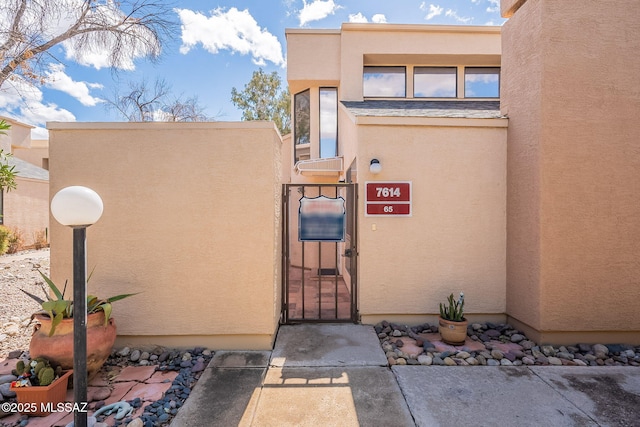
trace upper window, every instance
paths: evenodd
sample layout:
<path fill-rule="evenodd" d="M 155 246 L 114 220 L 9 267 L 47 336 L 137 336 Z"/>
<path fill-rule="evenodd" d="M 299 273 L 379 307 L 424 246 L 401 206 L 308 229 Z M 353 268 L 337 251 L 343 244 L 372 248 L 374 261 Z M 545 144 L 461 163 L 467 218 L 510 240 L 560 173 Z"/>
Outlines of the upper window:
<path fill-rule="evenodd" d="M 294 95 L 294 132 L 295 144 L 305 144 L 310 143 L 310 90 L 306 90 Z"/>
<path fill-rule="evenodd" d="M 337 138 L 337 130 L 338 124 L 337 115 L 338 111 L 337 106 L 338 99 L 337 92 L 337 88 L 320 88 L 320 158 L 329 158 L 336 157 L 338 153 Z"/>
<path fill-rule="evenodd" d="M 406 68 L 401 66 L 377 67 L 379 66 L 365 66 L 363 77 L 363 93 L 364 97 L 406 97 Z"/>
<path fill-rule="evenodd" d="M 500 90 L 500 67 L 467 67 L 465 70 L 465 98 L 498 98 Z"/>
<path fill-rule="evenodd" d="M 414 97 L 445 98 L 455 98 L 457 95 L 457 67 L 414 67 Z"/>

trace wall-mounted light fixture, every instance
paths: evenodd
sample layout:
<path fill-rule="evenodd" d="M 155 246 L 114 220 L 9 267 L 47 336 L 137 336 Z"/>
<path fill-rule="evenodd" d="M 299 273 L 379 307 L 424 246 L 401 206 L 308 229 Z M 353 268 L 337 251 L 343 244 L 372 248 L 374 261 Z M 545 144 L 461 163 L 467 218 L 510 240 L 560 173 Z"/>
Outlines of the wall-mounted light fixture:
<path fill-rule="evenodd" d="M 370 162 L 370 172 L 375 175 L 375 174 L 379 174 L 382 170 L 382 167 L 379 161 L 380 160 L 373 158 Z"/>

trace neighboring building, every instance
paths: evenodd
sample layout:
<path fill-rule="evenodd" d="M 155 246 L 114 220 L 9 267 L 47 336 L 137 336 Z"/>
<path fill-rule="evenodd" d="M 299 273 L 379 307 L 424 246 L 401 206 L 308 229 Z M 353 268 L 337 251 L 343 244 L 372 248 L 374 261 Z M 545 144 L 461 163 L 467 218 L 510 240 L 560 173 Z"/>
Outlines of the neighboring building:
<path fill-rule="evenodd" d="M 0 147 L 6 153 L 10 153 L 14 156 L 9 158 L 8 163 L 15 167 L 17 189 L 10 191 L 0 192 L 0 223 L 12 230 L 17 230 L 23 238 L 23 245 L 30 246 L 37 244 L 46 244 L 48 240 L 49 216 L 49 173 L 44 167 L 48 167 L 48 145 L 46 141 L 31 141 L 31 126 L 8 118 L 3 118 L 11 127 L 4 135 L 0 135 Z"/>
<path fill-rule="evenodd" d="M 640 55 L 630 54 L 640 50 L 640 6 L 637 1 L 617 3 L 573 0 L 502 0 L 502 12 L 509 17 L 502 30 L 502 113 L 509 116 L 507 170 L 507 312 L 511 321 L 541 341 L 570 342 L 577 341 L 640 342 L 640 121 L 640 92 L 638 82 L 640 74 Z"/>
<path fill-rule="evenodd" d="M 274 341 L 278 322 L 378 321 L 383 319 L 411 324 L 437 320 L 438 306 L 451 293 L 465 292 L 467 318 L 512 323 L 540 343 L 613 342 L 640 343 L 640 211 L 639 93 L 634 79 L 640 69 L 640 57 L 627 54 L 640 49 L 639 22 L 623 8 L 612 9 L 595 2 L 535 0 L 503 0 L 503 14 L 513 17 L 502 27 L 345 24 L 338 30 L 288 29 L 288 80 L 292 98 L 292 135 L 281 137 L 272 123 L 50 123 L 52 168 L 51 193 L 69 185 L 88 185 L 104 197 L 105 214 L 88 232 L 89 264 L 98 266 L 91 285 L 96 294 L 144 292 L 115 306 L 120 344 L 205 345 L 220 349 L 265 349 Z M 52 273 L 57 281 L 71 276 L 71 231 L 52 223 Z"/>

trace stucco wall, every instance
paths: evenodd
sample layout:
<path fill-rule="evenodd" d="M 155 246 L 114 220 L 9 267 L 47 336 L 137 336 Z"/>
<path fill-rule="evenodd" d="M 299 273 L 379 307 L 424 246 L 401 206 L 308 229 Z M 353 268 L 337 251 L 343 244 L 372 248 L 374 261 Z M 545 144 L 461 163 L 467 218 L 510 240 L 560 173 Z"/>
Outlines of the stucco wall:
<path fill-rule="evenodd" d="M 527 0 L 503 28 L 503 107 L 510 118 L 509 137 L 509 251 L 508 312 L 516 320 L 536 330 L 542 341 L 565 341 L 573 335 L 585 341 L 593 331 L 597 340 L 640 342 L 640 231 L 638 193 L 640 186 L 640 154 L 637 147 L 640 135 L 637 113 L 640 109 L 636 70 L 640 70 L 640 57 L 628 54 L 640 50 L 640 24 L 635 13 L 626 8 L 611 7 L 609 2 Z M 527 305 L 533 295 L 539 304 L 537 317 Z"/>
<path fill-rule="evenodd" d="M 340 30 L 310 30 L 286 29 L 287 45 L 287 79 L 290 91 L 292 95 L 312 86 L 337 86 L 340 78 Z"/>
<path fill-rule="evenodd" d="M 425 65 L 444 65 L 453 66 L 467 64 L 500 66 L 500 27 L 450 26 L 399 25 L 385 24 L 376 25 L 358 24 L 343 24 L 342 31 L 340 83 L 341 91 L 341 100 L 350 101 L 361 101 L 363 97 L 363 65 L 408 65 L 412 64 Z"/>
<path fill-rule="evenodd" d="M 420 119 L 424 123 L 402 126 L 384 125 L 385 119 L 378 119 L 379 125 L 359 125 L 358 178 L 360 191 L 359 220 L 359 282 L 360 312 L 365 323 L 381 319 L 435 319 L 439 302 L 444 302 L 449 294 L 464 291 L 466 298 L 466 313 L 472 318 L 504 319 L 505 306 L 506 182 L 506 123 L 504 119 L 480 120 L 478 127 L 458 127 L 464 119 L 450 119 L 447 126 L 433 126 L 432 120 Z M 413 217 L 390 217 L 364 216 L 364 181 L 406 181 L 412 181 Z M 379 175 L 371 175 L 368 169 L 371 157 L 379 159 L 383 169 Z"/>
<path fill-rule="evenodd" d="M 96 268 L 89 285 L 89 292 L 102 296 L 133 292 L 141 294 L 113 304 L 118 326 L 118 345 L 135 344 L 183 346 L 201 345 L 217 349 L 265 349 L 271 347 L 280 311 L 280 248 L 281 140 L 272 122 L 243 123 L 50 123 L 51 195 L 68 185 L 86 185 L 100 194 L 105 206 L 102 218 L 88 229 L 88 269 Z M 71 231 L 51 219 L 51 262 L 53 278 L 59 282 L 71 277 Z"/>
<path fill-rule="evenodd" d="M 3 221 L 5 226 L 11 229 L 17 229 L 21 234 L 23 238 L 23 244 L 27 246 L 34 244 L 36 233 L 48 233 L 49 221 L 49 207 L 48 203 L 49 199 L 49 183 L 46 181 L 16 177 L 17 189 L 4 193 L 4 212 Z"/>
<path fill-rule="evenodd" d="M 516 319 L 521 319 L 534 328 L 540 328 L 540 254 L 541 250 L 540 233 L 540 139 L 541 127 L 543 55 L 540 34 L 542 23 L 540 14 L 534 12 L 527 17 L 526 26 L 518 22 L 520 14 L 508 21 L 503 28 L 503 47 L 501 85 L 501 112 L 509 117 L 507 163 L 507 312 Z"/>
<path fill-rule="evenodd" d="M 27 148 L 19 147 L 13 147 L 13 155 L 16 157 L 26 161 L 36 166 L 46 169 L 48 168 L 48 160 L 49 156 L 48 149 L 48 141 L 32 141 L 31 146 Z"/>

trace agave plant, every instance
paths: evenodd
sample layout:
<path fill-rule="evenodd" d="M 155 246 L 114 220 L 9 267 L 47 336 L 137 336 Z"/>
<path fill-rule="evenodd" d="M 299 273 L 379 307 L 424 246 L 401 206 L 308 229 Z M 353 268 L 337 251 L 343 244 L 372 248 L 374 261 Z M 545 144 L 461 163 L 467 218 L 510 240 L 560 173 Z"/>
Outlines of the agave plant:
<path fill-rule="evenodd" d="M 440 316 L 444 319 L 451 321 L 459 322 L 464 320 L 464 294 L 461 292 L 457 302 L 454 298 L 453 293 L 448 297 L 448 306 L 446 306 L 442 303 L 439 304 L 440 310 Z"/>
<path fill-rule="evenodd" d="M 64 298 L 68 281 L 65 282 L 62 292 L 58 288 L 51 279 L 39 270 L 38 271 L 50 289 L 48 293 L 43 284 L 43 290 L 46 300 L 26 291 L 21 289 L 22 291 L 41 305 L 42 310 L 37 312 L 32 315 L 32 319 L 39 314 L 48 316 L 51 320 L 51 328 L 49 332 L 49 336 L 54 335 L 56 326 L 65 318 L 73 318 L 73 301 Z M 135 295 L 137 293 L 130 293 L 128 294 L 123 294 L 104 299 L 91 295 L 87 295 L 87 300 L 86 304 L 87 310 L 87 314 L 103 311 L 105 315 L 105 327 L 110 319 L 112 311 L 112 303 L 119 300 Z M 87 280 L 87 283 L 94 272 L 92 271 Z"/>

